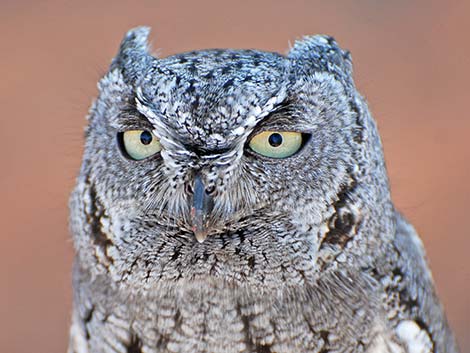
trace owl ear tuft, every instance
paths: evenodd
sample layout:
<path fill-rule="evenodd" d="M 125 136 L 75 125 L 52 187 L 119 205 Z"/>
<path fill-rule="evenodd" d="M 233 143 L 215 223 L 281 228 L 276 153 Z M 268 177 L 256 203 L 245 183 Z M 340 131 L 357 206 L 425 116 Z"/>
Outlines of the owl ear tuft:
<path fill-rule="evenodd" d="M 146 70 L 152 62 L 156 60 L 149 52 L 148 38 L 150 33 L 150 28 L 142 26 L 129 30 L 126 34 L 120 45 L 118 53 L 111 63 L 110 71 L 117 69 L 121 70 L 125 80 L 127 83 L 134 84 L 145 74 Z"/>
<path fill-rule="evenodd" d="M 349 51 L 340 48 L 333 37 L 324 35 L 316 35 L 314 36 L 307 36 L 302 39 L 295 42 L 288 54 L 288 58 L 292 60 L 295 66 L 305 74 L 310 74 L 314 72 L 323 71 L 329 72 L 346 80 L 351 82 L 352 70 L 352 60 Z"/>

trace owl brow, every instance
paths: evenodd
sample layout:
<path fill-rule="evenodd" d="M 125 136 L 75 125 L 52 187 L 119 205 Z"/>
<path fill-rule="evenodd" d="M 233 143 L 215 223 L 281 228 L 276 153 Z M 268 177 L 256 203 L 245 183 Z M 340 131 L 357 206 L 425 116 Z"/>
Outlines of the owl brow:
<path fill-rule="evenodd" d="M 286 99 L 276 106 L 271 112 L 258 122 L 253 129 L 252 134 L 268 128 L 282 128 L 285 126 L 296 129 L 305 126 L 305 120 L 296 108 L 292 100 Z"/>
<path fill-rule="evenodd" d="M 152 130 L 153 128 L 152 124 L 149 121 L 143 114 L 139 112 L 135 106 L 129 104 L 125 107 L 116 115 L 111 118 L 110 124 L 115 128 L 119 130 L 139 129 L 143 129 Z"/>

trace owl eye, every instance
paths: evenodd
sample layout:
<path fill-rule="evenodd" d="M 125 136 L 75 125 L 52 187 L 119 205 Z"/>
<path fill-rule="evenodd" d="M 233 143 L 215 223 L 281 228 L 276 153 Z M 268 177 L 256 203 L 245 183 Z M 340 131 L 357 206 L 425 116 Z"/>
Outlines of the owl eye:
<path fill-rule="evenodd" d="M 302 133 L 297 132 L 279 131 L 265 131 L 256 135 L 250 140 L 249 145 L 250 148 L 257 153 L 267 157 L 276 158 L 286 158 L 297 152 L 302 146 Z"/>
<path fill-rule="evenodd" d="M 122 133 L 120 138 L 124 152 L 132 159 L 137 160 L 141 160 L 153 155 L 162 150 L 161 145 L 159 141 L 150 131 L 144 130 L 129 130 Z"/>

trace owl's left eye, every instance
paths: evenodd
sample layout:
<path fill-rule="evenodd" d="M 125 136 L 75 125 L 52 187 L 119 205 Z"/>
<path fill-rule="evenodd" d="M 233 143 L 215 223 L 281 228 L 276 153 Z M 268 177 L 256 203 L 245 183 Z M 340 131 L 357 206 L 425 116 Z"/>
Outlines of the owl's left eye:
<path fill-rule="evenodd" d="M 150 131 L 144 130 L 129 130 L 121 133 L 120 137 L 122 148 L 127 155 L 132 159 L 137 160 L 142 160 L 153 155 L 157 153 L 162 149 L 161 145 L 159 141 Z"/>
<path fill-rule="evenodd" d="M 274 158 L 286 158 L 291 156 L 297 152 L 302 146 L 303 138 L 302 133 L 285 131 L 265 131 L 253 136 L 249 143 L 249 147 L 254 151 L 264 156 Z"/>

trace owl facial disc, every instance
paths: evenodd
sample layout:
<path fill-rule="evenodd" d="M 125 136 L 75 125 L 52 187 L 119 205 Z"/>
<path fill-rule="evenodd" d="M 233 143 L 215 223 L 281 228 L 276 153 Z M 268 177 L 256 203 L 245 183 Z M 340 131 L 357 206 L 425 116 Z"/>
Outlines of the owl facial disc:
<path fill-rule="evenodd" d="M 213 198 L 210 191 L 208 191 L 202 180 L 200 175 L 196 173 L 194 180 L 194 186 L 191 209 L 191 215 L 192 229 L 198 242 L 202 243 L 206 239 L 210 229 L 208 223 L 210 213 L 213 207 Z"/>

